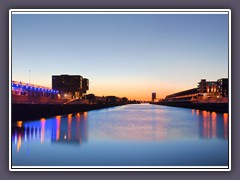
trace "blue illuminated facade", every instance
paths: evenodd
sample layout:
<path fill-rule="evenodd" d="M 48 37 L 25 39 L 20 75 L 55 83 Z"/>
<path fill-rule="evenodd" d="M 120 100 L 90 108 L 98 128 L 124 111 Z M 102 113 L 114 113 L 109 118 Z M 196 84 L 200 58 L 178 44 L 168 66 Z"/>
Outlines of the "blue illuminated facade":
<path fill-rule="evenodd" d="M 15 95 L 29 96 L 38 97 L 54 98 L 58 98 L 58 95 L 59 91 L 57 90 L 42 86 L 39 86 L 31 84 L 16 81 L 12 81 L 12 94 Z"/>

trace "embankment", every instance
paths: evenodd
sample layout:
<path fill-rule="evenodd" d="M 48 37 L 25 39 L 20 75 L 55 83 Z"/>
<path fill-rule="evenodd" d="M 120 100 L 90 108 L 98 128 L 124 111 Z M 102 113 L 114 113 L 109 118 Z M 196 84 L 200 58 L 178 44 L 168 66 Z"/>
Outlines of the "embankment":
<path fill-rule="evenodd" d="M 187 108 L 193 109 L 204 110 L 213 112 L 224 113 L 228 113 L 229 106 L 228 103 L 203 103 L 187 102 L 159 102 L 157 103 L 152 103 L 152 104 L 168 106 L 176 107 Z"/>
<path fill-rule="evenodd" d="M 58 104 L 12 104 L 12 121 L 24 121 L 37 119 L 50 117 L 53 116 L 66 114 L 75 113 L 93 110 L 111 107 L 123 105 L 125 105 L 117 103 L 119 104 L 68 104 L 64 105 Z"/>

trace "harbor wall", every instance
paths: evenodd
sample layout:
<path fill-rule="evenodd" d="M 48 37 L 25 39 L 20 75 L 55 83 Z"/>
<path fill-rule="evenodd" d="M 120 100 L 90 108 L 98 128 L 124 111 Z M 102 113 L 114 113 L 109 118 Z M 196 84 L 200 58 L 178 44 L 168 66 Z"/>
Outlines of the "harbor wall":
<path fill-rule="evenodd" d="M 151 103 L 151 104 L 167 106 L 175 107 L 186 108 L 194 109 L 203 110 L 214 112 L 223 113 L 228 113 L 229 109 L 229 107 L 228 103 L 203 103 L 187 102 L 159 102 L 155 103 Z"/>
<path fill-rule="evenodd" d="M 120 103 L 112 104 L 22 104 L 18 103 L 16 104 L 12 104 L 11 106 L 12 110 L 11 113 L 12 117 L 12 121 L 24 121 L 38 119 L 43 118 L 47 118 L 52 116 L 68 114 L 81 112 L 111 107 L 125 105 Z"/>

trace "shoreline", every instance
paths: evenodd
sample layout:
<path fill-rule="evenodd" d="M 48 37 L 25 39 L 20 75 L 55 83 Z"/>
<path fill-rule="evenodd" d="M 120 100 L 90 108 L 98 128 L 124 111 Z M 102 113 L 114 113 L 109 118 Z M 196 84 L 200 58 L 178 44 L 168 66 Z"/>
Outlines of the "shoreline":
<path fill-rule="evenodd" d="M 48 118 L 53 116 L 76 113 L 88 111 L 101 109 L 119 106 L 126 105 L 126 103 L 118 103 L 114 104 L 12 104 L 12 110 L 11 114 L 12 114 L 11 120 L 12 122 L 21 121 L 29 121 L 42 118 Z"/>
<path fill-rule="evenodd" d="M 159 102 L 155 103 L 151 103 L 149 104 L 160 105 L 174 107 L 184 108 L 193 109 L 202 110 L 219 113 L 229 113 L 229 107 L 228 103 L 202 103 L 184 102 Z"/>

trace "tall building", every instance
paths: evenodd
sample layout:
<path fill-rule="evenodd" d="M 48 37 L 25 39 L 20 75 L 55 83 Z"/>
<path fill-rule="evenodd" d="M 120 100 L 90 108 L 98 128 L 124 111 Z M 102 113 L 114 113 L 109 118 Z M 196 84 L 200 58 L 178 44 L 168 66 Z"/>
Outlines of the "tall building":
<path fill-rule="evenodd" d="M 153 92 L 152 95 L 152 101 L 153 103 L 156 99 L 156 92 Z"/>
<path fill-rule="evenodd" d="M 69 75 L 65 74 L 63 75 L 53 75 L 52 78 L 52 88 L 55 89 L 59 90 L 59 95 L 60 93 L 61 98 L 72 99 L 81 99 L 86 92 L 89 88 L 89 86 L 88 79 L 81 77 L 83 76 L 77 75 Z"/>

